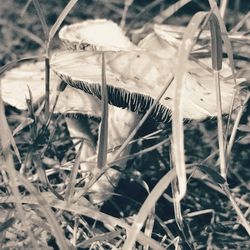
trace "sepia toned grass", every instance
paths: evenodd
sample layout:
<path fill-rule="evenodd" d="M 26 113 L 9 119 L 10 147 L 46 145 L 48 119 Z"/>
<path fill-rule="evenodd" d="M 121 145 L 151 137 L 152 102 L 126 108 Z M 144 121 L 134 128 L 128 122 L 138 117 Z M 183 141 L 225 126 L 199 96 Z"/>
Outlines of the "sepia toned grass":
<path fill-rule="evenodd" d="M 49 112 L 49 86 L 50 46 L 59 28 L 77 1 L 70 0 L 50 29 L 39 1 L 33 0 L 45 36 L 44 41 L 47 47 L 45 52 L 46 64 L 46 110 L 37 111 L 32 100 L 32 92 L 27 99 L 29 112 L 16 115 L 22 117 L 22 122 L 16 123 L 11 132 L 6 120 L 4 107 L 0 97 L 0 138 L 1 146 L 0 155 L 1 187 L 4 191 L 0 193 L 0 212 L 4 214 L 4 206 L 8 206 L 9 212 L 0 223 L 0 245 L 3 249 L 20 246 L 20 249 L 44 249 L 49 247 L 48 241 L 54 238 L 59 249 L 126 249 L 178 249 L 187 247 L 197 249 L 219 249 L 223 247 L 220 242 L 216 242 L 216 235 L 221 233 L 219 224 L 231 222 L 240 233 L 228 232 L 232 242 L 228 242 L 229 250 L 236 238 L 242 245 L 250 245 L 247 238 L 250 234 L 249 219 L 249 203 L 242 189 L 247 190 L 247 183 L 236 173 L 240 185 L 229 188 L 231 171 L 236 171 L 233 148 L 237 147 L 239 130 L 249 99 L 249 92 L 245 95 L 241 105 L 235 112 L 233 103 L 227 122 L 221 112 L 220 73 L 223 56 L 223 47 L 227 54 L 233 77 L 236 83 L 235 63 L 232 46 L 222 18 L 227 10 L 227 1 L 221 1 L 220 11 L 214 0 L 209 0 L 211 11 L 198 13 L 193 16 L 184 32 L 179 49 L 178 62 L 174 76 L 169 76 L 162 92 L 124 143 L 117 148 L 112 162 L 107 162 L 108 146 L 107 136 L 108 116 L 105 71 L 105 53 L 103 53 L 102 72 L 98 72 L 102 81 L 102 119 L 99 131 L 98 153 L 93 158 L 100 170 L 88 185 L 83 186 L 84 179 L 79 177 L 80 153 L 84 142 L 80 141 L 81 145 L 78 152 L 74 152 L 72 145 L 65 150 L 61 161 L 57 159 L 58 150 L 65 146 L 68 137 L 62 129 L 63 117 L 55 119 Z M 188 60 L 192 60 L 193 47 L 199 39 L 197 32 L 201 34 L 207 25 L 210 21 L 212 71 L 216 88 L 218 117 L 214 135 L 218 134 L 218 149 L 216 137 L 204 140 L 200 146 L 200 158 L 195 155 L 191 155 L 186 143 L 196 138 L 188 138 L 186 134 L 190 132 L 192 126 L 202 127 L 209 137 L 213 133 L 207 132 L 204 125 L 194 125 L 191 121 L 187 124 L 183 120 L 181 107 L 184 101 L 181 95 L 183 76 Z M 113 215 L 99 207 L 93 205 L 84 197 L 91 185 L 113 165 L 119 164 L 124 158 L 133 160 L 123 174 L 126 184 L 125 189 L 130 189 L 131 179 L 146 193 L 144 199 L 125 199 L 119 204 L 114 205 L 121 216 Z M 169 134 L 158 126 L 159 131 L 132 140 L 144 126 L 151 112 L 162 97 L 174 78 L 177 83 L 174 108 L 172 116 L 171 150 Z M 191 1 L 179 1 L 162 11 L 152 20 L 161 23 Z M 133 23 L 127 14 L 133 6 L 133 1 L 125 1 L 125 7 L 112 1 L 110 4 L 121 10 L 121 27 Z M 211 197 L 221 195 L 229 200 L 234 210 L 223 215 L 223 209 Z M 207 213 L 212 215 L 206 230 L 202 227 L 194 229 L 191 224 L 198 218 L 206 217 Z M 150 163 L 142 160 L 148 157 L 158 157 L 156 166 L 158 174 L 156 180 Z M 127 145 L 132 143 L 138 150 L 123 158 L 119 156 Z M 195 181 L 210 190 L 212 194 L 206 195 L 196 189 L 189 189 Z M 12 236 L 12 245 L 5 241 L 7 235 L 16 233 L 17 237 L 21 231 L 26 233 L 21 239 L 23 245 L 19 245 L 19 239 Z M 26 58 L 5 65 L 0 70 L 1 75 Z M 40 40 L 16 27 L 16 30 L 42 46 Z M 22 136 L 30 141 L 30 147 L 21 147 Z M 178 180 L 173 191 L 169 194 L 168 187 L 174 179 Z M 219 156 L 220 173 L 216 170 L 216 156 Z M 146 176 L 150 174 L 154 181 L 148 185 Z M 176 209 L 170 213 L 167 206 L 173 206 L 172 201 Z M 240 28 L 248 18 L 243 18 L 244 22 L 234 27 Z M 35 174 L 26 170 L 34 166 Z M 206 143 L 214 149 L 207 152 Z M 228 236 L 224 230 L 220 237 Z M 200 234 L 205 232 L 207 237 L 202 238 Z M 31 1 L 27 1 L 26 12 Z M 70 160 L 73 153 L 76 160 Z M 171 170 L 167 163 L 174 165 Z M 121 194 L 114 192 L 115 198 Z M 165 151 L 172 155 L 169 158 Z M 237 87 L 235 96 L 239 93 Z M 148 143 L 147 147 L 141 146 Z"/>

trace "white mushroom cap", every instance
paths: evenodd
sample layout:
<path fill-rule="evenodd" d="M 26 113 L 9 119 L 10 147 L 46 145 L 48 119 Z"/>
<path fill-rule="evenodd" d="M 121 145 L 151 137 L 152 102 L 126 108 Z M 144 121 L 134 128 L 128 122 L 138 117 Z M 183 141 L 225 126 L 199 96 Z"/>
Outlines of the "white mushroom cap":
<path fill-rule="evenodd" d="M 123 33 L 120 27 L 115 23 L 110 20 L 102 19 L 97 19 L 93 20 L 89 20 L 77 23 L 71 25 L 65 26 L 61 29 L 59 33 L 59 37 L 69 48 L 76 49 L 93 50 L 112 51 L 127 50 L 136 49 L 136 47 Z"/>
<path fill-rule="evenodd" d="M 127 108 L 133 111 L 145 112 L 157 97 L 165 85 L 165 79 L 172 73 L 174 65 L 174 60 L 166 59 L 166 60 L 146 51 L 132 51 L 130 52 L 106 52 L 106 73 L 108 89 L 108 98 L 110 103 L 119 107 Z M 52 59 L 52 68 L 62 79 L 70 85 L 100 98 L 100 77 L 97 72 L 101 72 L 101 56 L 96 52 L 65 52 L 54 55 Z M 216 93 L 212 74 L 206 71 L 197 64 L 194 68 L 190 67 L 191 73 L 186 72 L 183 93 L 184 106 L 183 104 L 183 112 L 184 118 L 193 119 L 203 119 L 209 116 L 216 116 L 217 112 L 216 101 Z M 161 121 L 165 121 L 169 118 L 168 113 L 173 109 L 174 87 L 175 82 L 173 82 L 160 102 L 151 115 Z M 234 81 L 221 81 L 221 88 L 222 110 L 226 114 L 229 110 L 231 102 L 235 90 Z M 224 65 L 224 72 L 229 73 L 230 71 L 228 66 Z"/>
<path fill-rule="evenodd" d="M 1 80 L 1 87 L 2 97 L 4 102 L 20 110 L 26 110 L 27 106 L 26 99 L 29 98 L 29 89 L 31 91 L 34 103 L 43 97 L 45 93 L 44 80 L 44 62 L 27 62 L 29 63 L 24 63 L 19 66 L 12 69 L 6 72 Z M 61 93 L 55 109 L 55 113 L 64 113 L 68 115 L 73 114 L 71 115 L 79 114 L 97 117 L 101 117 L 100 104 L 99 99 L 91 97 L 85 94 L 81 91 L 69 86 Z M 51 92 L 52 104 L 57 91 L 58 86 L 62 80 L 51 70 L 50 81 L 50 86 Z"/>
<path fill-rule="evenodd" d="M 33 102 L 37 102 L 45 93 L 44 80 L 44 62 L 37 62 L 39 63 L 31 62 L 27 62 L 20 65 L 8 71 L 6 71 L 1 80 L 1 85 L 2 97 L 5 103 L 15 107 L 18 109 L 23 110 L 27 109 L 26 98 L 29 98 L 29 90 L 30 88 L 33 98 Z M 51 80 L 54 84 L 53 85 L 55 91 L 57 85 L 61 82 L 56 75 L 52 73 L 51 76 Z"/>

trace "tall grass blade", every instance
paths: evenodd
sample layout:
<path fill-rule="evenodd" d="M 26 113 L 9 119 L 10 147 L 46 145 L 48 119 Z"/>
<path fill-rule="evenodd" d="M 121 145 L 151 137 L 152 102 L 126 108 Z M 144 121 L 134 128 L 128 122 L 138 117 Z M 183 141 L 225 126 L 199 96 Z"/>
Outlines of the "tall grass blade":
<path fill-rule="evenodd" d="M 226 179 L 227 171 L 225 152 L 224 139 L 224 134 L 222 114 L 221 94 L 220 85 L 220 71 L 222 68 L 222 59 L 223 55 L 222 42 L 221 32 L 219 23 L 217 17 L 212 13 L 209 20 L 211 36 L 211 51 L 212 65 L 214 77 L 214 83 L 216 86 L 216 91 L 217 113 L 217 117 L 218 135 L 219 149 L 220 167 L 220 171 L 222 176 Z"/>
<path fill-rule="evenodd" d="M 14 136 L 24 129 L 25 128 L 30 125 L 34 122 L 34 120 L 28 117 L 24 119 L 14 130 L 12 135 Z"/>
<path fill-rule="evenodd" d="M 128 24 L 127 29 L 127 30 L 131 29 L 137 24 L 141 17 L 144 17 L 142 16 L 146 14 L 144 13 L 150 13 L 151 9 L 152 9 L 164 1 L 162 0 L 157 0 L 150 2 L 150 3 L 140 10 L 140 12 L 134 16 L 130 23 Z"/>
<path fill-rule="evenodd" d="M 223 19 L 224 19 L 226 11 L 227 6 L 228 4 L 228 0 L 221 0 L 220 3 L 220 14 Z"/>
<path fill-rule="evenodd" d="M 100 126 L 98 138 L 97 155 L 97 166 L 99 169 L 103 169 L 106 165 L 107 161 L 108 141 L 108 96 L 107 91 L 106 74 L 106 70 L 105 55 L 103 51 L 102 56 L 102 75 L 101 96 L 101 112 L 102 114 Z"/>
<path fill-rule="evenodd" d="M 155 208 L 153 208 L 149 215 L 145 224 L 145 229 L 144 231 L 145 235 L 151 238 L 153 233 L 153 229 L 155 224 Z M 147 246 L 144 246 L 143 250 L 150 250 L 149 245 L 145 245 Z"/>
<path fill-rule="evenodd" d="M 250 16 L 250 11 L 236 24 L 238 25 L 234 25 L 236 26 L 232 29 L 231 30 L 232 33 L 239 31 L 244 24 L 245 22 L 246 24 L 246 22 Z"/>
<path fill-rule="evenodd" d="M 46 54 L 45 61 L 45 116 L 47 120 L 49 118 L 50 102 L 50 64 L 49 53 L 49 49 Z"/>
<path fill-rule="evenodd" d="M 46 88 L 45 101 L 46 99 L 45 106 L 45 117 L 48 118 L 49 116 L 49 99 L 50 101 L 49 95 L 50 85 L 49 81 L 50 69 L 50 64 L 49 55 L 51 42 L 55 35 L 61 24 L 64 20 L 72 8 L 76 3 L 79 0 L 70 0 L 70 1 L 63 10 L 59 16 L 49 32 L 48 37 L 48 41 L 46 50 L 45 69 L 45 84 Z"/>
<path fill-rule="evenodd" d="M 175 177 L 171 183 L 171 187 L 173 198 L 173 202 L 175 218 L 176 223 L 179 229 L 179 230 L 183 232 L 184 224 L 183 225 L 183 220 L 181 208 L 181 204 L 179 199 L 177 199 L 178 195 L 178 189 L 177 180 Z"/>
<path fill-rule="evenodd" d="M 209 2 L 211 9 L 213 13 L 217 18 L 220 26 L 221 31 L 221 35 L 223 42 L 224 42 L 226 51 L 228 56 L 229 62 L 232 72 L 235 83 L 236 85 L 235 65 L 234 67 L 233 52 L 232 47 L 228 34 L 225 24 L 221 16 L 217 5 L 215 1 L 216 0 L 209 0 Z"/>
<path fill-rule="evenodd" d="M 174 178 L 176 174 L 174 169 L 172 169 L 164 176 L 161 179 L 156 185 L 150 193 L 145 201 L 141 207 L 133 223 L 130 231 L 127 236 L 127 238 L 124 244 L 123 249 L 124 250 L 129 250 L 133 249 L 133 247 L 140 231 L 143 226 L 146 219 L 152 210 L 152 209 L 156 204 L 157 201 L 167 188 L 171 182 Z M 161 249 L 165 249 L 163 248 L 158 248 Z"/>
<path fill-rule="evenodd" d="M 223 185 L 227 182 L 226 181 L 217 171 L 210 167 L 208 167 L 204 165 L 198 165 L 197 167 L 203 172 L 207 174 L 211 179 L 212 181 L 218 185 Z"/>
<path fill-rule="evenodd" d="M 228 55 L 229 63 L 230 66 L 232 71 L 233 78 L 236 88 L 236 90 L 234 95 L 232 98 L 231 104 L 229 112 L 228 120 L 226 130 L 225 137 L 226 139 L 229 131 L 229 126 L 233 109 L 235 97 L 238 93 L 239 91 L 239 87 L 237 86 L 236 79 L 235 67 L 234 62 L 233 55 L 233 51 L 232 47 L 228 34 L 225 24 L 220 14 L 220 12 L 216 2 L 214 1 L 216 0 L 209 0 L 210 7 L 213 13 L 217 18 L 220 26 L 221 34 L 225 47 L 227 55 Z"/>
<path fill-rule="evenodd" d="M 77 2 L 79 0 L 70 0 L 69 2 L 63 10 L 52 27 L 49 33 L 49 41 L 51 41 L 55 35 L 59 28 L 62 23 L 70 11 L 74 6 Z"/>
<path fill-rule="evenodd" d="M 9 147 L 10 144 L 12 146 L 15 153 L 19 162 L 22 163 L 21 157 L 15 141 L 8 125 L 6 119 L 4 111 L 3 103 L 1 95 L 1 81 L 0 83 L 0 101 L 1 117 L 0 122 L 1 127 L 2 127 L 0 131 L 4 134 L 4 138 L 2 142 L 0 139 L 1 148 L 0 149 L 0 153 L 4 153 L 6 149 L 7 150 L 10 150 Z"/>
<path fill-rule="evenodd" d="M 49 34 L 49 30 L 48 26 L 46 22 L 46 19 L 41 6 L 38 0 L 33 0 L 33 3 L 34 5 L 40 20 L 41 24 L 42 24 L 42 28 L 44 32 L 45 36 L 45 39 L 48 40 Z"/>
<path fill-rule="evenodd" d="M 186 169 L 185 164 L 184 141 L 184 132 L 182 108 L 182 93 L 183 85 L 185 74 L 187 67 L 188 59 L 196 40 L 196 33 L 199 29 L 199 27 L 202 23 L 207 15 L 207 12 L 198 12 L 193 16 L 188 25 L 184 33 L 182 41 L 180 47 L 179 47 L 177 63 L 175 71 L 175 78 L 174 101 L 172 117 L 173 144 L 173 159 L 174 167 L 176 170 L 178 181 L 179 194 L 177 199 L 182 199 L 186 192 Z"/>

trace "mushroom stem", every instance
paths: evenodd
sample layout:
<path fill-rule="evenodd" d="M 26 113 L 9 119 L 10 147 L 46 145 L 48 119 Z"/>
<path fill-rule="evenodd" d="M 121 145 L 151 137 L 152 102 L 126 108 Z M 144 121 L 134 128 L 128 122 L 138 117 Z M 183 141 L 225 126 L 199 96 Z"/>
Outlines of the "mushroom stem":
<path fill-rule="evenodd" d="M 109 116 L 108 123 L 109 121 L 108 136 L 108 142 L 109 148 L 107 158 L 107 162 L 108 164 L 113 161 L 116 154 L 116 148 L 123 144 L 123 143 L 133 130 L 137 124 L 139 120 L 139 116 L 137 114 L 126 109 L 123 109 L 111 106 L 109 108 Z M 113 168 L 109 168 L 105 173 L 90 189 L 93 193 L 93 196 L 91 198 L 93 203 L 101 203 L 106 200 L 112 195 L 114 187 L 116 187 L 121 175 L 121 171 L 126 168 L 127 160 L 119 161 L 119 167 L 118 165 L 119 170 Z M 121 157 L 125 156 L 129 154 L 131 149 L 131 145 L 128 145 L 125 149 L 119 156 Z"/>
<path fill-rule="evenodd" d="M 108 138 L 109 152 L 107 158 L 108 163 L 113 161 L 115 154 L 115 149 L 121 145 L 126 139 L 139 121 L 139 116 L 136 114 L 128 110 L 115 107 L 109 105 L 108 132 Z M 94 175 L 97 166 L 95 166 L 89 162 L 87 162 L 87 159 L 95 157 L 96 153 L 94 139 L 92 134 L 88 125 L 87 118 L 83 119 L 73 119 L 67 118 L 66 120 L 67 124 L 71 137 L 76 138 L 82 138 L 88 142 L 82 149 L 80 157 L 82 162 L 80 166 L 82 173 L 88 173 L 86 176 L 86 182 L 90 181 L 90 173 Z M 95 204 L 101 204 L 111 196 L 114 188 L 118 182 L 120 178 L 120 170 L 125 169 L 127 162 L 126 160 L 119 163 L 119 170 L 113 168 L 109 168 L 103 176 L 95 183 L 90 187 L 89 192 L 89 196 L 91 201 Z M 120 157 L 128 155 L 130 151 L 131 147 L 130 145 L 121 153 Z M 79 145 L 76 145 L 76 150 L 79 150 Z M 74 138 L 72 142 L 77 142 Z"/>
<path fill-rule="evenodd" d="M 90 129 L 88 125 L 87 117 L 76 119 L 77 118 L 72 118 L 66 117 L 66 121 L 67 127 L 73 142 L 75 146 L 75 150 L 78 151 L 80 148 L 79 139 L 82 139 L 84 142 L 84 146 L 83 146 L 81 151 L 80 158 L 82 162 L 81 165 L 81 169 L 83 169 L 86 171 L 91 171 L 90 164 L 83 162 L 88 158 L 94 155 L 95 153 L 95 145 L 93 136 Z"/>

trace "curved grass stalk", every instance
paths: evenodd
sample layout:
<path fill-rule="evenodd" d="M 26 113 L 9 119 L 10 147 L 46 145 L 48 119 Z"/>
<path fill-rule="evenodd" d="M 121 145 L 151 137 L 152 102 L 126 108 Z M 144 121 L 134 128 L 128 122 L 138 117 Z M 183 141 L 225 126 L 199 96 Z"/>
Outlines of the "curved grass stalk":
<path fill-rule="evenodd" d="M 193 16 L 186 29 L 178 52 L 178 58 L 176 67 L 175 72 L 175 94 L 172 117 L 173 146 L 173 160 L 174 166 L 176 170 L 178 182 L 179 193 L 176 198 L 177 200 L 181 200 L 184 196 L 186 192 L 186 168 L 185 164 L 184 141 L 184 131 L 183 122 L 182 105 L 183 99 L 182 97 L 183 83 L 187 66 L 188 60 L 196 38 L 196 33 L 199 29 L 200 25 L 203 21 L 207 14 L 206 12 L 199 12 Z"/>

